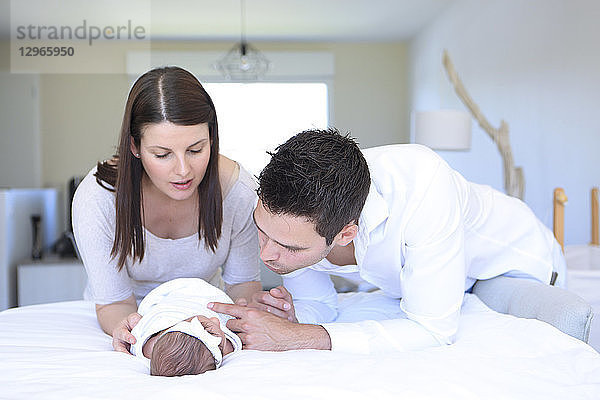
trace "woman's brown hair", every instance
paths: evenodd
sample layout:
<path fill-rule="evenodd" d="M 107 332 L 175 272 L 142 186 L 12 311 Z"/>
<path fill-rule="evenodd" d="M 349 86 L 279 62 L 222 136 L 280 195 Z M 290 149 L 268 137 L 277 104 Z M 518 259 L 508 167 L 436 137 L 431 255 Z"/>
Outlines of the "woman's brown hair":
<path fill-rule="evenodd" d="M 143 169 L 141 159 L 133 156 L 130 149 L 131 138 L 139 149 L 144 128 L 150 124 L 165 122 L 187 126 L 208 123 L 211 148 L 210 157 L 204 177 L 198 187 L 199 201 L 199 215 L 198 236 L 200 241 L 204 236 L 206 248 L 215 251 L 222 227 L 222 196 L 218 168 L 219 147 L 217 118 L 215 108 L 211 98 L 197 79 L 186 70 L 176 67 L 165 67 L 151 70 L 138 78 L 129 92 L 122 123 L 119 145 L 116 156 L 117 164 L 106 161 L 98 164 L 96 179 L 101 186 L 116 193 L 116 219 L 115 236 L 111 253 L 112 258 L 118 257 L 117 269 L 121 270 L 127 258 L 132 255 L 134 261 L 142 262 L 145 250 L 145 237 L 143 227 L 142 177 Z"/>

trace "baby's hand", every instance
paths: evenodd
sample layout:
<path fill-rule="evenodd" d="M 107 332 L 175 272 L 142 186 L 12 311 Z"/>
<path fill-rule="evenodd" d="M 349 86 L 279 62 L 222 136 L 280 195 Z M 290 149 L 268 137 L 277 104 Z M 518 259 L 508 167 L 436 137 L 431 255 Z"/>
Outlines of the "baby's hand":
<path fill-rule="evenodd" d="M 265 311 L 293 322 L 298 322 L 295 315 L 295 311 L 291 294 L 287 290 L 284 286 L 279 286 L 268 291 L 253 293 L 252 302 L 247 306 L 257 309 Z"/>
<path fill-rule="evenodd" d="M 141 318 L 140 314 L 136 312 L 130 314 L 119 323 L 112 333 L 113 341 L 113 346 L 114 350 L 130 354 L 130 346 L 136 342 L 135 337 L 131 334 L 131 330 L 137 325 Z"/>

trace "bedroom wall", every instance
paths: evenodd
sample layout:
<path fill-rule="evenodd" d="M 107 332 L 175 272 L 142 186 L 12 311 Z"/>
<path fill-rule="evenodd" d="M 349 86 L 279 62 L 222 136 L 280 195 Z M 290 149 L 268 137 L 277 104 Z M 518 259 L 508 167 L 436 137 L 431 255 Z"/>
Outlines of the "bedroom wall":
<path fill-rule="evenodd" d="M 600 185 L 599 151 L 600 147 L 600 60 L 599 42 L 600 32 L 600 2 L 581 0 L 486 0 L 458 0 L 415 37 L 410 46 L 410 100 L 413 110 L 448 108 L 466 109 L 455 94 L 441 65 L 442 50 L 447 48 L 457 71 L 470 94 L 490 122 L 497 127 L 501 119 L 508 121 L 515 163 L 523 167 L 526 181 L 525 200 L 548 227 L 552 227 L 552 194 L 555 187 L 563 186 L 569 199 L 566 211 L 566 244 L 588 243 L 590 239 L 590 187 Z M 501 157 L 488 136 L 474 122 L 472 149 L 468 152 L 439 152 L 447 161 L 471 180 L 502 189 Z"/>
<path fill-rule="evenodd" d="M 41 182 L 41 171 L 40 162 L 41 152 L 39 128 L 39 77 L 35 75 L 16 75 L 0 70 L 0 122 L 0 149 L 4 149 L 0 157 L 0 187 L 24 188 L 29 187 L 39 187 Z"/>
<path fill-rule="evenodd" d="M 124 105 L 129 87 L 128 76 L 119 74 L 95 75 L 45 75 L 41 77 L 41 97 L 43 156 L 43 183 L 49 185 L 60 184 L 68 174 L 83 173 L 89 169 L 93 161 L 111 155 L 116 142 Z M 365 147 L 383 143 L 396 143 L 406 139 L 409 124 L 407 108 L 407 44 L 294 44 L 256 43 L 262 51 L 298 51 L 313 50 L 332 51 L 335 57 L 335 78 L 333 86 L 335 125 L 344 130 L 351 130 Z M 231 43 L 206 45 L 190 42 L 152 42 L 152 50 L 192 51 L 197 50 L 229 50 Z M 122 64 L 125 71 L 126 48 L 113 52 L 115 61 Z M 66 148 L 77 149 L 68 157 L 64 157 Z"/>
<path fill-rule="evenodd" d="M 41 169 L 39 180 L 42 186 L 60 187 L 64 192 L 68 180 L 71 176 L 84 174 L 99 160 L 105 159 L 114 153 L 124 106 L 129 88 L 129 78 L 124 74 L 51 74 L 39 76 L 40 137 Z M 331 88 L 333 92 L 335 121 L 330 121 L 343 131 L 350 130 L 356 136 L 363 147 L 407 141 L 409 125 L 408 100 L 408 45 L 404 43 L 254 43 L 262 51 L 331 51 L 335 58 L 335 78 Z M 227 52 L 233 43 L 165 42 L 152 42 L 152 50 L 172 51 L 217 50 Z M 130 47 L 113 47 L 109 53 L 112 62 L 125 71 L 125 56 Z M 4 61 L 8 59 L 8 42 L 0 44 Z M 14 147 L 0 149 L 0 159 L 6 154 L 11 153 L 16 156 Z M 8 71 L 10 67 L 9 62 L 2 63 L 2 69 Z M 12 107 L 7 115 L 19 112 L 18 108 Z"/>
<path fill-rule="evenodd" d="M 10 73 L 9 42 L 0 40 L 0 187 L 13 187 L 18 188 L 39 187 L 41 183 L 41 165 L 40 161 L 41 149 L 39 131 L 39 77 L 35 75 L 15 75 Z M 0 1 L 0 24 L 8 23 L 8 6 L 6 2 Z"/>

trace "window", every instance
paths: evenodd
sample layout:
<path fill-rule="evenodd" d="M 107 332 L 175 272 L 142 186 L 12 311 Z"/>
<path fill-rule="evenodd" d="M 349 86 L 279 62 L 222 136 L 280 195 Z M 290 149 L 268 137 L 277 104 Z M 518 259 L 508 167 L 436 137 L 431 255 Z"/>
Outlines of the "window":
<path fill-rule="evenodd" d="M 220 153 L 240 163 L 254 176 L 268 163 L 270 156 L 265 152 L 270 151 L 298 132 L 312 128 L 325 129 L 328 125 L 328 102 L 327 85 L 323 83 L 203 83 L 216 106 L 219 128 Z"/>
<path fill-rule="evenodd" d="M 209 93 L 215 104 L 219 125 L 220 147 L 221 153 L 239 162 L 253 175 L 257 175 L 270 159 L 265 151 L 270 151 L 294 134 L 303 130 L 314 128 L 322 129 L 327 127 L 334 114 L 329 107 L 334 102 L 327 90 L 333 82 L 335 70 L 334 65 L 334 55 L 327 51 L 304 51 L 298 52 L 284 51 L 262 52 L 271 62 L 271 67 L 260 83 L 240 83 L 224 82 L 224 78 L 214 67 L 214 62 L 223 56 L 223 51 L 132 51 L 127 53 L 127 71 L 132 83 L 142 74 L 152 68 L 168 65 L 177 65 L 188 70 L 197 77 Z"/>

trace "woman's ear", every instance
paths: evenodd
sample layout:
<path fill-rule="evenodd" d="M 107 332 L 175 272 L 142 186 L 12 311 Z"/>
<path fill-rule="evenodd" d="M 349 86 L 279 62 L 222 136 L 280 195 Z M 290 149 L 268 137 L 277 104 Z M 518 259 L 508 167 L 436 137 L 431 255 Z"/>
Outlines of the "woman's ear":
<path fill-rule="evenodd" d="M 140 153 L 139 150 L 135 144 L 133 137 L 130 137 L 130 150 L 134 157 L 138 158 L 140 157 Z"/>

